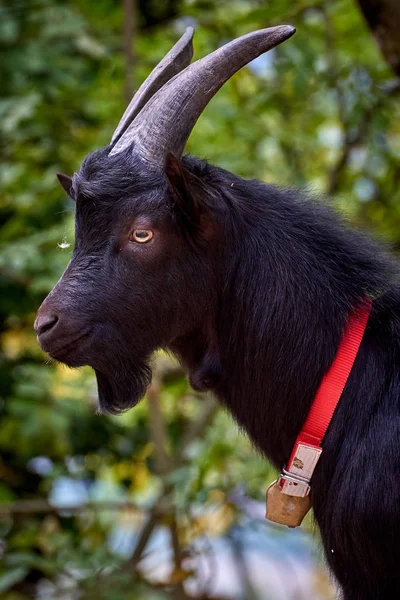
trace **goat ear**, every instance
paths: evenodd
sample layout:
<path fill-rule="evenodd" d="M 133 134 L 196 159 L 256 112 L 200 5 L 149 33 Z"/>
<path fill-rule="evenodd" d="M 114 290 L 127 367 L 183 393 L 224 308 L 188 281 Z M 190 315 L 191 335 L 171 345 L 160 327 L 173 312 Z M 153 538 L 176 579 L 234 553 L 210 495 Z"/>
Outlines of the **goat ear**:
<path fill-rule="evenodd" d="M 57 177 L 60 184 L 64 190 L 71 199 L 74 199 L 71 192 L 72 184 L 72 178 L 62 173 L 57 173 Z"/>
<path fill-rule="evenodd" d="M 174 198 L 174 205 L 177 215 L 180 216 L 186 226 L 194 232 L 200 233 L 203 239 L 210 240 L 215 237 L 216 229 L 215 225 L 204 202 L 205 196 L 209 193 L 200 178 L 193 174 L 185 168 L 180 160 L 174 154 L 168 153 L 166 161 L 165 172 L 171 193 Z"/>
<path fill-rule="evenodd" d="M 187 221 L 192 225 L 197 225 L 199 221 L 201 210 L 200 211 L 199 195 L 201 184 L 199 179 L 185 168 L 177 157 L 171 153 L 168 153 L 165 166 L 165 172 L 169 186 L 175 200 L 175 205 L 183 214 Z"/>

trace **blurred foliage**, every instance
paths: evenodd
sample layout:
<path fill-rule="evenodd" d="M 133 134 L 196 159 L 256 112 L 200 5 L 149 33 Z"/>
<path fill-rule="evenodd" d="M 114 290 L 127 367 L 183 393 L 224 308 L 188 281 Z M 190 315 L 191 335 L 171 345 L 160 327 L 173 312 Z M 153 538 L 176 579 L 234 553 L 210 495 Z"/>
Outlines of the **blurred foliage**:
<path fill-rule="evenodd" d="M 246 503 L 249 498 L 262 503 L 265 490 L 274 475 L 227 415 L 216 411 L 211 400 L 193 394 L 180 370 L 161 355 L 157 362 L 158 380 L 144 403 L 121 417 L 97 417 L 95 381 L 89 369 L 74 371 L 47 362 L 37 345 L 32 327 L 36 309 L 67 264 L 73 242 L 73 206 L 55 183 L 55 171 L 73 173 L 86 153 L 107 143 L 124 108 L 123 5 L 113 0 L 86 3 L 82 0 L 13 0 L 0 5 L 1 88 L 0 235 L 0 536 L 0 595 L 8 600 L 24 600 L 28 598 L 113 600 L 212 597 L 215 539 L 223 539 L 232 550 L 243 585 L 235 597 L 274 597 L 266 588 L 261 596 L 253 589 L 240 546 L 246 528 L 259 528 L 264 536 L 277 535 L 278 529 L 252 518 Z M 288 43 L 253 62 L 229 81 L 204 112 L 189 141 L 187 150 L 244 176 L 287 185 L 307 185 L 318 193 L 336 194 L 335 205 L 358 224 L 372 228 L 396 247 L 400 242 L 400 131 L 399 84 L 383 60 L 353 0 L 275 0 L 188 0 L 161 2 L 136 2 L 135 82 L 138 86 L 188 24 L 196 24 L 195 51 L 198 58 L 230 39 L 254 29 L 285 22 L 294 24 L 299 32 Z M 324 598 L 326 584 L 320 576 L 312 598 Z M 302 598 L 300 588 L 284 598 Z"/>

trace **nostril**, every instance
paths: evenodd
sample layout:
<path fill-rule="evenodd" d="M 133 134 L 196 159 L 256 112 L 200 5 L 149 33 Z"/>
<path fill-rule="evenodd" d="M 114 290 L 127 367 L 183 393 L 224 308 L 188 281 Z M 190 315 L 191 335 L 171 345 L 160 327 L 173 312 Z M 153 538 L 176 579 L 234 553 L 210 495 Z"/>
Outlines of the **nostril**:
<path fill-rule="evenodd" d="M 35 322 L 34 328 L 38 335 L 39 336 L 50 330 L 55 326 L 59 319 L 57 315 L 52 314 L 49 314 L 38 317 Z"/>

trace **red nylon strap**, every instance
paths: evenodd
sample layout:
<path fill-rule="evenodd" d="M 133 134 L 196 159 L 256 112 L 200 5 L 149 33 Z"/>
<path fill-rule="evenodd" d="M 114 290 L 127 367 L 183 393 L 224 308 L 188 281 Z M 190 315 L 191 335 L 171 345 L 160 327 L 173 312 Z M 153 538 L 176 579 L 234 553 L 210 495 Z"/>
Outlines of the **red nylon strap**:
<path fill-rule="evenodd" d="M 303 427 L 296 440 L 287 468 L 290 469 L 299 443 L 305 444 L 316 447 L 320 447 L 348 379 L 360 346 L 368 321 L 372 306 L 371 300 L 365 299 L 364 303 L 351 315 L 345 327 L 338 351 L 330 367 L 323 378 Z"/>

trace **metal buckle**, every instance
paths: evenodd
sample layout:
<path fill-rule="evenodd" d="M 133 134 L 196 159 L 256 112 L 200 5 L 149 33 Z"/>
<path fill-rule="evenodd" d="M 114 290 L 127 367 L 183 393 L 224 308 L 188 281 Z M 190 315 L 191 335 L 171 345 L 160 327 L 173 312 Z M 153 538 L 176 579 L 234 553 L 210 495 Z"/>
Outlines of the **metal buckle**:
<path fill-rule="evenodd" d="M 302 496 L 308 496 L 311 488 L 309 480 L 293 474 L 287 471 L 283 468 L 278 480 L 278 484 L 282 492 L 289 495 Z M 282 482 L 287 482 L 290 484 L 288 486 L 282 485 Z M 290 487 L 292 489 L 290 492 Z"/>

